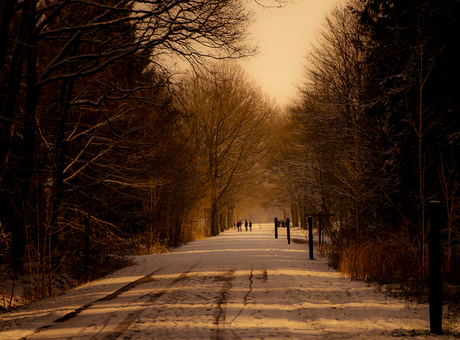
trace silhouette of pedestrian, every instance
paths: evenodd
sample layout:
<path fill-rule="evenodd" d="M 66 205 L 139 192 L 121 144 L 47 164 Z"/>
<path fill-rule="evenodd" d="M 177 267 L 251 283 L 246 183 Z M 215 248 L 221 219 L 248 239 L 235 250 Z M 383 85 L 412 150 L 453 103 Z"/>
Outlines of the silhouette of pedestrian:
<path fill-rule="evenodd" d="M 245 223 L 245 228 L 247 232 L 248 229 L 248 222 L 246 218 Z"/>
<path fill-rule="evenodd" d="M 251 232 L 252 230 L 252 221 L 249 221 L 249 228 Z"/>

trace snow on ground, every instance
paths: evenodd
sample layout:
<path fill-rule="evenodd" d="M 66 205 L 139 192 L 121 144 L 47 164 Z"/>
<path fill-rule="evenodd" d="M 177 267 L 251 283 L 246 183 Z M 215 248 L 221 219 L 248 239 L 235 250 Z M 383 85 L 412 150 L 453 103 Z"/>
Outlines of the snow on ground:
<path fill-rule="evenodd" d="M 429 334 L 429 305 L 418 305 L 389 297 L 377 290 L 374 286 L 345 277 L 328 267 L 325 258 L 315 253 L 315 260 L 308 260 L 308 245 L 295 243 L 287 244 L 285 230 L 281 228 L 279 238 L 275 240 L 272 225 L 254 225 L 252 232 L 230 230 L 216 237 L 190 243 L 167 254 L 158 254 L 136 257 L 137 264 L 63 294 L 32 304 L 27 308 L 8 314 L 0 314 L 0 340 L 27 339 L 250 339 L 386 339 L 390 337 L 417 339 L 452 339 L 460 333 L 460 320 L 444 316 L 444 327 L 447 334 L 439 336 Z M 293 230 L 291 237 L 304 238 L 299 230 Z"/>

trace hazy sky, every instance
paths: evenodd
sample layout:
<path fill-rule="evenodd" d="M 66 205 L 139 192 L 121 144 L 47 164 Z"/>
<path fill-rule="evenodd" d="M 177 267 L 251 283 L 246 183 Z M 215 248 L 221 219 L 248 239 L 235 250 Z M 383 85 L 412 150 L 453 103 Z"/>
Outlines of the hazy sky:
<path fill-rule="evenodd" d="M 317 33 L 322 27 L 325 15 L 337 4 L 344 3 L 344 0 L 295 0 L 281 8 L 264 9 L 253 1 L 248 5 L 257 15 L 257 21 L 251 26 L 250 31 L 254 39 L 258 43 L 260 50 L 260 55 L 247 61 L 241 61 L 242 65 L 267 94 L 276 99 L 280 105 L 289 104 L 289 99 L 296 95 L 295 84 L 301 82 L 303 75 L 303 63 L 306 54 L 311 44 L 315 43 Z M 262 3 L 266 4 L 274 1 L 266 0 L 258 0 Z"/>

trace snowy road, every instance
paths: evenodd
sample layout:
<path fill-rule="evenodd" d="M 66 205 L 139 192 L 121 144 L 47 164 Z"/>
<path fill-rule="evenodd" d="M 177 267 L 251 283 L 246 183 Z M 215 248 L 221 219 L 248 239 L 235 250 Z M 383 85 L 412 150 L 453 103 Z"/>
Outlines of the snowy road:
<path fill-rule="evenodd" d="M 138 265 L 124 269 L 110 276 L 8 316 L 0 316 L 0 339 L 250 339 L 386 339 L 392 335 L 400 338 L 423 339 L 435 338 L 428 334 L 428 307 L 424 305 L 413 306 L 405 302 L 390 298 L 376 291 L 375 287 L 343 277 L 328 267 L 325 259 L 315 253 L 316 260 L 308 260 L 308 246 L 299 244 L 287 244 L 283 229 L 279 239 L 275 239 L 271 228 L 255 225 L 252 232 L 228 231 L 214 238 L 193 242 L 170 253 L 137 257 Z M 458 332 L 458 323 L 449 325 Z M 292 237 L 301 237 L 298 230 Z"/>

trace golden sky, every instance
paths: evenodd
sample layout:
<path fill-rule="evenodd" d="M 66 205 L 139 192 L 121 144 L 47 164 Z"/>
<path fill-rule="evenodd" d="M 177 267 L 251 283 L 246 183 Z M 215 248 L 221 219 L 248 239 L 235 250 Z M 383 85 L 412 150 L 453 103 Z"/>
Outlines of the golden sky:
<path fill-rule="evenodd" d="M 249 30 L 260 49 L 260 54 L 248 61 L 241 61 L 242 65 L 261 87 L 263 91 L 272 97 L 281 105 L 289 104 L 291 98 L 296 95 L 296 85 L 303 79 L 303 63 L 309 47 L 316 42 L 317 32 L 321 29 L 326 15 L 337 4 L 343 4 L 345 0 L 294 0 L 280 8 L 273 8 L 267 9 L 257 5 L 255 1 L 250 1 L 247 6 L 256 13 L 256 21 Z M 271 0 L 259 0 L 260 3 L 269 4 L 276 3 Z"/>

